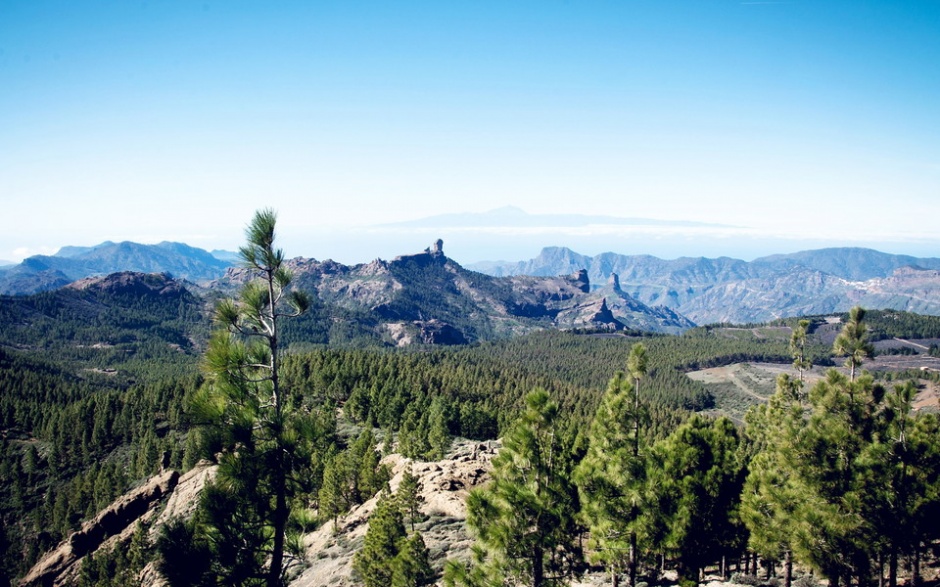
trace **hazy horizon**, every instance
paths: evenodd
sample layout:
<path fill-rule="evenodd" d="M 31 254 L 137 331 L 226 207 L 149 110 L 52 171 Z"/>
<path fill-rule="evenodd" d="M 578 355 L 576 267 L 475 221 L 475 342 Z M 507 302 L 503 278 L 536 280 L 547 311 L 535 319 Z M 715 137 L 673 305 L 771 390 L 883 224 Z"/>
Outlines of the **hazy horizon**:
<path fill-rule="evenodd" d="M 923 257 L 938 257 L 932 244 L 826 240 L 822 239 L 795 239 L 758 233 L 747 227 L 662 221 L 655 219 L 591 217 L 592 224 L 584 224 L 581 215 L 532 215 L 516 209 L 515 225 L 504 222 L 499 210 L 473 214 L 437 216 L 351 229 L 322 231 L 314 235 L 287 230 L 279 233 L 286 256 L 330 259 L 350 265 L 420 252 L 439 238 L 443 240 L 445 255 L 464 265 L 486 262 L 516 262 L 535 258 L 545 247 L 563 247 L 588 256 L 611 252 L 626 255 L 651 255 L 666 259 L 682 257 L 731 257 L 748 261 L 768 255 L 793 253 L 806 250 L 837 247 L 864 247 L 887 253 Z M 103 239 L 93 242 L 63 244 L 58 249 L 36 254 L 57 254 L 62 247 L 94 247 L 104 243 L 129 241 L 144 244 L 156 244 L 167 239 L 144 242 L 132 239 Z M 240 242 L 230 246 L 205 246 L 205 243 L 173 240 L 206 250 L 237 251 Z M 537 221 L 546 218 L 556 219 L 555 225 L 540 225 Z"/>

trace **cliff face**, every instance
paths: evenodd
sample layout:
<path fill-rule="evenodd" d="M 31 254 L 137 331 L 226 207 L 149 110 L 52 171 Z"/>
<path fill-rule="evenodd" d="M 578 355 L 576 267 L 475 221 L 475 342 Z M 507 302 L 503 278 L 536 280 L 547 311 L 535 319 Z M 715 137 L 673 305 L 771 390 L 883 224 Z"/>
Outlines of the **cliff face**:
<path fill-rule="evenodd" d="M 526 333 L 535 330 L 585 328 L 607 330 L 637 329 L 661 332 L 680 332 L 695 325 L 675 311 L 644 304 L 619 287 L 593 289 L 587 270 L 581 269 L 562 276 L 523 276 L 496 277 L 467 270 L 445 256 L 442 242 L 438 241 L 421 253 L 400 256 L 390 261 L 376 260 L 370 263 L 348 266 L 331 261 L 296 258 L 287 263 L 294 273 L 294 287 L 309 291 L 321 303 L 373 320 L 377 331 L 382 332 L 388 342 L 401 346 L 414 343 L 437 344 L 459 344 Z M 217 286 L 224 288 L 243 282 L 249 277 L 243 269 L 232 268 Z"/>

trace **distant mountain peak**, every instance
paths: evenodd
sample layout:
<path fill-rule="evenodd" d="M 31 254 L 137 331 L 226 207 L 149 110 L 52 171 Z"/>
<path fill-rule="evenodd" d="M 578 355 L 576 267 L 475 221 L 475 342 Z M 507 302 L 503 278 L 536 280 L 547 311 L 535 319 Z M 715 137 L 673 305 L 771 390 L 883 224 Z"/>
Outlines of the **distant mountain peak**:
<path fill-rule="evenodd" d="M 0 293 L 16 295 L 35 293 L 57 288 L 67 283 L 91 276 L 128 271 L 147 273 L 169 273 L 176 277 L 194 281 L 207 281 L 221 277 L 231 263 L 217 258 L 206 251 L 186 244 L 166 241 L 155 245 L 148 245 L 126 241 L 118 243 L 107 241 L 91 247 L 65 246 L 54 255 L 37 255 L 27 258 L 20 264 L 0 271 Z"/>
<path fill-rule="evenodd" d="M 940 315 L 940 284 L 940 258 L 921 258 L 883 253 L 875 250 L 857 247 L 831 248 L 762 257 L 751 262 L 730 258 L 683 257 L 669 261 L 648 255 L 621 255 L 613 253 L 585 256 L 564 247 L 543 247 L 536 258 L 515 263 L 481 263 L 468 267 L 496 276 L 548 276 L 567 275 L 585 268 L 596 288 L 613 296 L 607 302 L 613 309 L 616 290 L 654 309 L 664 306 L 701 324 L 721 322 L 762 322 L 781 317 L 844 311 L 856 304 L 876 308 L 888 308 Z"/>

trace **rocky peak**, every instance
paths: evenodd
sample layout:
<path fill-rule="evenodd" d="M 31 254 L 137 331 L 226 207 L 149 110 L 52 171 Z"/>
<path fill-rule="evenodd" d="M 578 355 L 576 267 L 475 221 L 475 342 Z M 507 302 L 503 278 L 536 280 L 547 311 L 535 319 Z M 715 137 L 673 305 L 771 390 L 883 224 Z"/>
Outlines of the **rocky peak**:
<path fill-rule="evenodd" d="M 151 296 L 180 295 L 184 290 L 181 284 L 166 273 L 117 272 L 103 277 L 89 277 L 74 282 L 68 286 L 73 289 L 105 292 L 117 294 L 127 294 L 139 297 Z"/>
<path fill-rule="evenodd" d="M 611 273 L 611 274 L 608 280 L 608 287 L 617 293 L 623 293 L 620 285 L 619 277 L 617 273 Z"/>
<path fill-rule="evenodd" d="M 571 276 L 574 283 L 582 292 L 586 293 L 590 293 L 590 281 L 588 275 L 587 269 L 581 269 Z"/>
<path fill-rule="evenodd" d="M 595 326 L 606 328 L 610 330 L 621 330 L 625 327 L 621 322 L 617 320 L 613 313 L 607 304 L 606 298 L 601 298 L 601 302 L 599 307 L 594 314 L 588 317 L 588 323 Z"/>
<path fill-rule="evenodd" d="M 432 245 L 420 253 L 408 255 L 401 255 L 394 258 L 392 262 L 400 264 L 415 263 L 419 265 L 426 266 L 434 264 L 442 265 L 446 263 L 447 259 L 443 251 L 443 240 L 437 239 Z"/>

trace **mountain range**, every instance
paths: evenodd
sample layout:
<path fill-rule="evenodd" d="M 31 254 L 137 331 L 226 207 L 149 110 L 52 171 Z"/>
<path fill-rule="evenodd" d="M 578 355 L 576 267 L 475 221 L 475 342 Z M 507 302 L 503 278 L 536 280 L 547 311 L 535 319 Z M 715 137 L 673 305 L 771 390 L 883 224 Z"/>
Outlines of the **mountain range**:
<path fill-rule="evenodd" d="M 940 314 L 940 259 L 894 255 L 863 248 L 832 248 L 763 257 L 750 262 L 726 257 L 712 259 L 686 257 L 670 260 L 644 255 L 620 255 L 611 252 L 589 257 L 562 247 L 547 247 L 536 257 L 527 261 L 478 263 L 468 267 L 495 276 L 524 275 L 553 275 L 584 269 L 593 283 L 602 283 L 616 275 L 624 292 L 643 303 L 664 305 L 699 324 L 726 322 L 763 322 L 782 317 L 845 311 L 854 305 L 912 311 L 924 314 Z"/>
<path fill-rule="evenodd" d="M 624 293 L 615 280 L 592 288 L 584 270 L 565 276 L 517 276 L 495 277 L 467 270 L 444 255 L 440 240 L 421 253 L 352 266 L 300 257 L 287 261 L 295 276 L 293 286 L 309 292 L 313 300 L 310 311 L 285 327 L 283 338 L 286 344 L 333 344 L 340 345 L 381 344 L 400 346 L 412 344 L 463 344 L 509 337 L 543 329 L 633 330 L 678 333 L 695 325 L 670 309 L 643 304 Z M 192 353 L 205 339 L 208 327 L 206 315 L 213 299 L 233 293 L 249 276 L 245 268 L 229 265 L 222 277 L 200 284 L 176 279 L 168 273 L 121 272 L 84 278 L 52 291 L 0 298 L 0 345 L 34 348 L 104 345 L 120 355 L 128 344 L 148 341 L 151 335 L 170 336 L 170 357 L 175 352 Z M 166 346 L 158 343 L 146 347 L 168 353 Z"/>
<path fill-rule="evenodd" d="M 423 253 L 351 266 L 301 257 L 291 261 L 300 285 L 316 293 L 326 312 L 337 312 L 360 325 L 355 336 L 379 334 L 397 343 L 420 340 L 461 342 L 506 336 L 536 328 L 621 327 L 676 333 L 695 324 L 763 322 L 783 317 L 844 311 L 855 305 L 940 315 L 940 259 L 888 254 L 865 248 L 831 248 L 762 257 L 749 262 L 732 258 L 685 257 L 669 260 L 647 255 L 622 255 L 610 252 L 588 257 L 565 247 L 545 247 L 537 257 L 526 261 L 477 263 L 464 267 L 444 256 L 439 241 Z M 65 247 L 53 256 L 32 256 L 16 266 L 0 268 L 0 294 L 23 295 L 60 288 L 79 279 L 118 272 L 163 273 L 191 283 L 194 290 L 223 288 L 239 275 L 234 252 L 210 252 L 180 243 L 143 244 L 106 242 L 93 247 Z"/>
<path fill-rule="evenodd" d="M 146 245 L 130 242 L 115 243 L 107 241 L 92 247 L 65 246 L 54 255 L 38 255 L 29 257 L 19 264 L 0 268 L 0 294 L 13 295 L 29 294 L 58 288 L 82 278 L 124 271 L 151 273 L 169 273 L 175 277 L 192 281 L 205 281 L 220 278 L 234 260 L 234 254 L 221 251 L 211 253 L 182 243 L 164 242 L 154 245 Z"/>
<path fill-rule="evenodd" d="M 314 259 L 296 258 L 287 262 L 295 276 L 295 286 L 314 294 L 319 302 L 343 312 L 347 317 L 358 316 L 359 324 L 368 324 L 387 341 L 401 346 L 413 342 L 436 343 L 461 343 L 500 338 L 544 328 L 598 328 L 608 330 L 629 329 L 662 332 L 679 332 L 695 326 L 692 322 L 668 308 L 642 303 L 625 293 L 615 280 L 592 287 L 586 271 L 580 270 L 561 276 L 516 276 L 495 277 L 467 270 L 443 254 L 443 242 L 439 240 L 422 253 L 400 256 L 390 261 L 376 260 L 369 263 L 349 266 L 328 260 L 321 262 Z M 239 282 L 246 277 L 243 269 L 231 267 L 220 284 Z"/>

